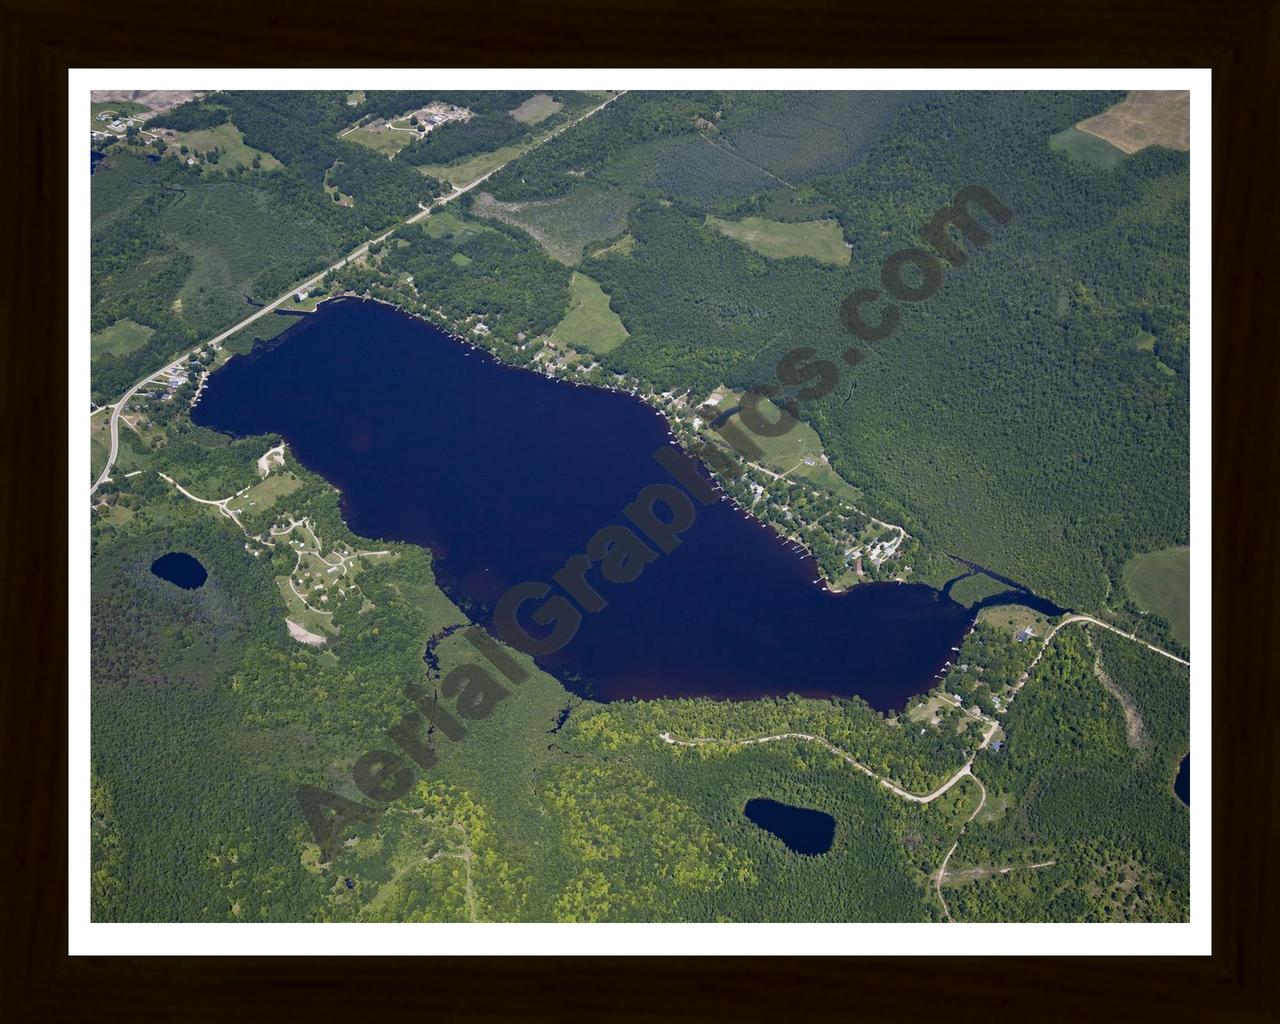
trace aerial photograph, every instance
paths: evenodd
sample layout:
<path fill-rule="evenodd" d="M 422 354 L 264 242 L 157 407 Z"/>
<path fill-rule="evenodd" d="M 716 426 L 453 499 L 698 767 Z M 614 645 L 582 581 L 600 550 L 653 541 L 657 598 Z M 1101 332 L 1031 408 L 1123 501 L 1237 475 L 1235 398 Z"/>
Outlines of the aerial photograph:
<path fill-rule="evenodd" d="M 76 514 L 87 570 L 87 809 L 89 919 L 95 923 L 1185 923 L 1191 920 L 1191 93 L 1159 90 L 554 90 L 529 70 L 527 89 L 96 90 L 72 107 L 71 139 L 88 124 L 87 196 L 89 337 L 73 335 L 71 357 L 89 380 L 88 534 Z"/>

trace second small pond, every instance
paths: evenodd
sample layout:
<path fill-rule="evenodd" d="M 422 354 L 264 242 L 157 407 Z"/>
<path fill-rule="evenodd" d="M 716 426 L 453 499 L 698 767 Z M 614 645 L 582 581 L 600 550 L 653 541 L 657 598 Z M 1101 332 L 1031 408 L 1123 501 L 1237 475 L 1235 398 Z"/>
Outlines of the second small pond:
<path fill-rule="evenodd" d="M 830 815 L 818 810 L 788 804 L 765 798 L 752 798 L 744 807 L 745 816 L 756 825 L 779 838 L 792 852 L 812 856 L 827 852 L 833 844 L 836 824 L 835 819 Z"/>

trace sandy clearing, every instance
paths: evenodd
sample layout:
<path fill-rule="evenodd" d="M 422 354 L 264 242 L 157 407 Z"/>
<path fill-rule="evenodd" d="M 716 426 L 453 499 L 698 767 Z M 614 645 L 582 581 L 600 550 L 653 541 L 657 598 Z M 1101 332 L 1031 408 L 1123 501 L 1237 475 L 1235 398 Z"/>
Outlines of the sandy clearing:
<path fill-rule="evenodd" d="M 301 643 L 312 646 L 323 646 L 326 642 L 326 637 L 310 632 L 299 624 L 290 619 L 285 619 L 291 637 Z"/>

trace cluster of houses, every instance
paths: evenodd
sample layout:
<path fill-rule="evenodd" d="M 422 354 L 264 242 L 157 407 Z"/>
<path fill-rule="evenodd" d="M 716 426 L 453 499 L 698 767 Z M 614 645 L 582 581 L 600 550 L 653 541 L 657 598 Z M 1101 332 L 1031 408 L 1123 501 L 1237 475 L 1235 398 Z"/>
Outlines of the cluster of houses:
<path fill-rule="evenodd" d="M 99 112 L 96 116 L 96 120 L 104 126 L 100 129 L 91 129 L 91 137 L 97 139 L 117 139 L 126 133 L 129 127 L 139 126 L 143 123 L 141 118 L 120 115 L 113 111 L 108 110 Z"/>
<path fill-rule="evenodd" d="M 472 114 L 467 109 L 440 102 L 434 102 L 416 113 L 419 119 L 419 131 L 424 132 L 451 121 L 464 120 L 468 119 Z"/>
<path fill-rule="evenodd" d="M 902 542 L 905 535 L 901 532 L 896 532 L 891 535 L 871 543 L 865 552 L 861 547 L 850 548 L 845 554 L 846 563 L 853 566 L 858 575 L 863 575 L 862 560 L 865 556 L 871 564 L 877 568 L 896 553 Z"/>

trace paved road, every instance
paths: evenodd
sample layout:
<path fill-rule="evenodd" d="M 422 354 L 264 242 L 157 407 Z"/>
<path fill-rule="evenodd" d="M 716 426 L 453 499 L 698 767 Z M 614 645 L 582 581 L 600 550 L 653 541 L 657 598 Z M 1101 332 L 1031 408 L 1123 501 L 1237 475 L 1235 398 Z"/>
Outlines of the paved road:
<path fill-rule="evenodd" d="M 481 184 L 504 167 L 506 162 L 486 174 L 421 208 L 414 214 L 381 235 L 365 243 L 321 272 L 291 288 L 279 297 L 223 332 L 194 346 L 160 369 L 148 375 L 134 385 L 115 403 L 106 407 L 111 409 L 110 424 L 111 443 L 108 460 L 90 489 L 90 496 L 106 481 L 118 457 L 119 443 L 119 419 L 128 404 L 144 386 L 162 374 L 182 368 L 191 353 L 211 344 L 218 344 L 240 331 L 260 318 L 273 312 L 300 290 L 305 290 L 319 283 L 325 275 L 366 254 L 371 246 L 382 242 L 403 224 L 415 223 L 437 208 L 453 200 Z M 624 94 L 624 90 L 554 131 L 530 148 L 530 150 L 545 143 L 599 111 Z"/>

